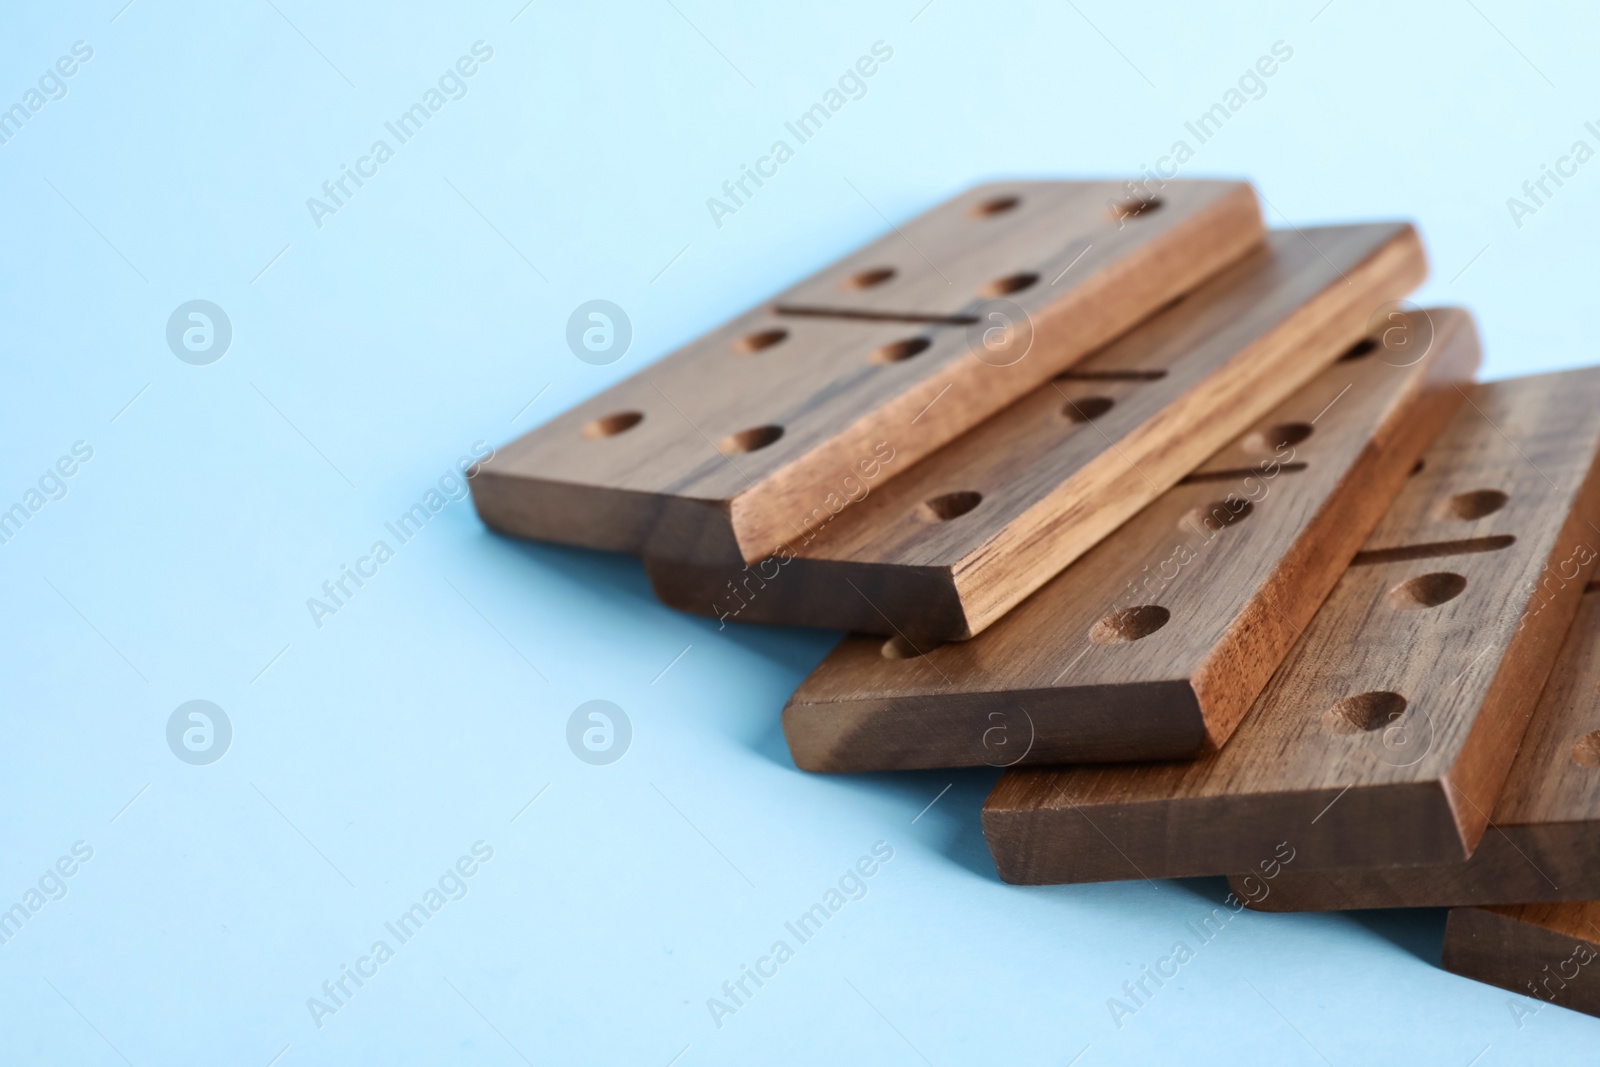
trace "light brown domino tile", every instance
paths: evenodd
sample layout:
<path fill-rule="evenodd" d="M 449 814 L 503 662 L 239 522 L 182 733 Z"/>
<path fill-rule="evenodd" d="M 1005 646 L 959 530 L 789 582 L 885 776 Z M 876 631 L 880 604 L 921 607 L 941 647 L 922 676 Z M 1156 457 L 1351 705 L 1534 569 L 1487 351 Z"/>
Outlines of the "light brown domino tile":
<path fill-rule="evenodd" d="M 816 498 L 795 515 L 784 546 L 749 566 L 734 557 L 714 565 L 645 558 L 654 589 L 667 604 L 727 620 L 817 626 L 905 637 L 915 644 L 968 637 L 981 631 L 1326 368 L 1365 333 L 1376 308 L 1408 292 L 1425 275 L 1425 256 L 1410 225 L 1393 223 L 1272 232 L 1265 245 L 1165 311 L 886 484 L 851 481 L 858 502 L 845 506 L 843 494 Z M 902 464 L 900 429 L 886 423 L 878 448 Z"/>
<path fill-rule="evenodd" d="M 984 832 L 1004 880 L 1035 883 L 1219 874 L 1251 870 L 1285 840 L 1296 850 L 1295 871 L 1331 867 L 1440 864 L 1465 860 L 1479 842 L 1527 723 L 1595 563 L 1596 451 L 1600 443 L 1600 368 L 1478 384 L 1425 458 L 1425 468 L 1409 481 L 1225 747 L 1191 762 L 1007 771 L 984 806 Z M 1561 588 L 1546 583 L 1550 570 L 1574 576 Z"/>
<path fill-rule="evenodd" d="M 1245 182 L 1193 181 L 1169 182 L 1158 200 L 1131 205 L 1117 182 L 1003 182 L 973 188 L 903 224 L 780 294 L 563 413 L 499 450 L 472 481 L 475 506 L 489 527 L 514 535 L 683 560 L 758 560 L 791 535 L 791 522 L 872 461 L 876 443 L 892 436 L 897 454 L 876 479 L 885 482 L 1258 246 L 1263 234 L 1256 197 Z"/>
<path fill-rule="evenodd" d="M 1272 911 L 1311 911 L 1374 908 L 1531 903 L 1600 900 L 1600 680 L 1600 589 L 1589 583 L 1492 814 L 1492 823 L 1471 858 L 1462 863 L 1400 868 L 1297 871 L 1287 867 L 1254 907 Z M 1576 578 L 1571 564 L 1564 571 L 1552 569 L 1542 579 L 1552 594 Z M 1585 543 L 1600 549 L 1600 533 L 1591 529 Z"/>

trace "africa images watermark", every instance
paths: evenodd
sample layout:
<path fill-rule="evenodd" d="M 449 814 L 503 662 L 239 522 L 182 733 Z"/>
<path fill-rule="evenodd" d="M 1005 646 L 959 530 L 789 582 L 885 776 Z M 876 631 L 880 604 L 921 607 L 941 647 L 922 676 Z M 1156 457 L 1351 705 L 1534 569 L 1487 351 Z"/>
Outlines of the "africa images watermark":
<path fill-rule="evenodd" d="M 1170 180 L 1176 178 L 1183 167 L 1195 158 L 1197 149 L 1215 137 L 1232 117 L 1240 112 L 1252 101 L 1258 101 L 1268 94 L 1268 82 L 1294 55 L 1294 49 L 1282 39 L 1271 44 L 1270 54 L 1263 54 L 1239 76 L 1235 85 L 1225 90 L 1220 99 L 1193 120 L 1184 122 L 1184 128 L 1195 140 L 1194 146 L 1184 136 L 1176 139 L 1165 155 L 1158 157 L 1153 167 L 1138 165 L 1144 180 L 1129 179 L 1126 183 L 1130 196 L 1137 200 L 1150 200 Z"/>
<path fill-rule="evenodd" d="M 7 144 L 20 133 L 25 123 L 44 109 L 49 102 L 63 100 L 68 94 L 69 88 L 67 82 L 79 72 L 82 64 L 86 64 L 94 57 L 94 49 L 82 40 L 78 40 L 71 46 L 71 55 L 62 55 L 37 78 L 36 87 L 29 87 L 22 95 L 20 101 L 0 111 L 0 145 Z"/>
<path fill-rule="evenodd" d="M 1525 1019 L 1537 1015 L 1547 1003 L 1556 1003 L 1558 993 L 1579 977 L 1581 969 L 1596 958 L 1597 953 L 1593 947 L 1581 942 L 1576 942 L 1572 951 L 1567 957 L 1556 962 L 1554 973 L 1549 962 L 1542 966 L 1540 975 L 1524 979 L 1528 992 L 1527 996 L 1538 1001 L 1537 1006 L 1531 1009 L 1525 1007 L 1513 1000 L 1506 1003 L 1519 1030 L 1523 1028 Z M 1551 982 L 1556 982 L 1559 988 L 1551 989 Z M 1570 964 L 1571 972 L 1566 970 Z"/>
<path fill-rule="evenodd" d="M 1548 561 L 1543 565 L 1540 576 L 1535 585 L 1534 596 L 1520 618 L 1517 629 L 1519 633 L 1565 590 L 1579 578 L 1596 558 L 1596 551 L 1585 542 L 1577 542 L 1568 557 L 1556 563 L 1554 571 Z"/>
<path fill-rule="evenodd" d="M 598 699 L 588 701 L 575 708 L 568 719 L 565 732 L 568 747 L 579 760 L 592 766 L 606 766 L 622 758 L 630 747 L 633 735 L 631 719 L 620 706 L 611 701 Z"/>
<path fill-rule="evenodd" d="M 384 927 L 396 944 L 391 945 L 386 937 L 375 940 L 366 954 L 356 958 L 354 965 L 342 964 L 336 977 L 323 982 L 321 993 L 307 998 L 306 1007 L 317 1029 L 323 1029 L 325 1017 L 335 1015 L 396 955 L 397 949 L 416 937 L 427 923 L 450 902 L 464 899 L 469 893 L 469 882 L 494 856 L 494 849 L 482 839 L 471 844 L 470 855 L 463 854 L 439 876 L 435 885 L 430 885 L 417 901 L 393 920 L 384 923 Z"/>
<path fill-rule="evenodd" d="M 7 945 L 19 934 L 26 923 L 49 903 L 65 899 L 69 890 L 68 880 L 77 874 L 81 866 L 93 858 L 95 850 L 82 839 L 71 845 L 71 855 L 63 855 L 38 878 L 35 886 L 31 886 L 21 895 L 21 899 L 0 913 L 0 945 Z"/>
<path fill-rule="evenodd" d="M 230 348 L 233 335 L 231 320 L 224 310 L 214 302 L 203 299 L 194 299 L 179 305 L 169 317 L 165 334 L 169 348 L 177 358 L 193 366 L 206 366 L 220 360 Z"/>
<path fill-rule="evenodd" d="M 784 923 L 785 930 L 794 940 L 796 946 L 805 944 L 819 933 L 825 923 L 848 903 L 864 899 L 868 892 L 868 883 L 894 856 L 894 848 L 881 840 L 872 844 L 870 856 L 864 854 L 821 895 L 821 899 L 793 920 Z M 781 937 L 771 945 L 768 953 L 757 958 L 753 967 L 742 963 L 737 976 L 722 983 L 721 996 L 707 997 L 706 1006 L 711 1020 L 719 1030 L 723 1028 L 727 1017 L 734 1015 L 747 1006 L 753 995 L 779 974 L 782 966 L 795 957 L 795 947 Z"/>
<path fill-rule="evenodd" d="M 1169 953 L 1151 964 L 1142 965 L 1139 976 L 1124 983 L 1121 991 L 1127 999 L 1108 997 L 1107 1008 L 1118 1031 L 1124 1027 L 1126 1019 L 1146 1008 L 1166 982 L 1176 979 L 1182 967 L 1194 959 L 1198 951 L 1219 936 L 1232 919 L 1245 909 L 1246 902 L 1230 891 L 1225 901 L 1227 908 L 1215 907 L 1196 924 L 1193 920 L 1184 922 L 1185 930 L 1194 937 L 1196 946 L 1192 947 L 1185 938 L 1177 940 Z M 1270 887 L 1265 885 L 1295 858 L 1297 852 L 1286 840 L 1275 847 L 1273 856 L 1260 862 L 1261 879 L 1257 879 L 1253 871 L 1240 882 L 1251 904 L 1258 904 L 1270 894 Z M 1256 881 L 1257 889 L 1251 889 L 1251 881 Z"/>
<path fill-rule="evenodd" d="M 49 503 L 63 499 L 69 494 L 69 481 L 94 455 L 94 449 L 84 439 L 72 443 L 69 455 L 63 454 L 51 465 L 46 468 L 35 484 L 23 492 L 19 501 L 0 511 L 0 545 L 9 544 L 29 520 Z"/>
<path fill-rule="evenodd" d="M 472 458 L 461 456 L 418 501 L 392 521 L 383 524 L 398 545 L 404 545 L 414 538 L 431 519 L 448 505 L 465 499 L 469 494 L 468 482 L 496 451 L 480 439 L 472 444 Z M 386 540 L 380 538 L 370 546 L 368 553 L 357 558 L 353 564 L 341 564 L 339 574 L 321 584 L 322 597 L 307 597 L 306 606 L 311 620 L 320 631 L 324 625 L 324 618 L 336 614 L 351 601 L 367 582 L 378 575 L 382 566 L 394 558 L 396 551 Z"/>
<path fill-rule="evenodd" d="M 574 309 L 567 322 L 565 334 L 569 350 L 580 360 L 593 366 L 605 366 L 616 362 L 624 356 L 630 347 L 633 333 L 630 316 L 618 305 L 606 299 L 595 299 L 584 302 Z"/>
<path fill-rule="evenodd" d="M 324 217 L 337 214 L 369 180 L 377 176 L 380 166 L 394 158 L 397 146 L 402 146 L 419 133 L 432 116 L 440 112 L 450 100 L 462 100 L 468 93 L 467 80 L 476 75 L 481 67 L 494 57 L 494 49 L 480 39 L 472 44 L 469 55 L 462 55 L 438 77 L 436 84 L 425 90 L 420 100 L 401 112 L 397 118 L 383 124 L 395 140 L 395 148 L 382 138 L 373 142 L 366 155 L 358 157 L 353 167 L 341 163 L 339 175 L 322 183 L 322 197 L 312 196 L 305 201 L 311 219 L 319 230 L 324 227 Z"/>
<path fill-rule="evenodd" d="M 822 100 L 783 125 L 798 145 L 803 145 L 816 136 L 831 117 L 841 111 L 850 100 L 861 100 L 868 92 L 868 81 L 894 56 L 894 49 L 882 40 L 873 43 L 869 55 L 862 55 L 839 76 L 835 87 L 828 88 L 822 95 Z M 776 177 L 780 168 L 797 154 L 786 139 L 781 138 L 774 141 L 767 154 L 758 158 L 753 166 L 741 164 L 739 175 L 724 182 L 721 191 L 725 199 L 711 197 L 705 202 L 711 219 L 718 229 L 722 228 L 724 216 L 736 214 L 768 180 Z"/>
<path fill-rule="evenodd" d="M 1518 230 L 1524 227 L 1524 219 L 1538 213 L 1565 186 L 1566 182 L 1577 177 L 1580 167 L 1595 157 L 1596 151 L 1587 141 L 1580 138 L 1573 143 L 1567 153 L 1557 158 L 1553 164 L 1541 164 L 1540 176 L 1523 182 L 1521 188 L 1525 200 L 1514 196 L 1507 199 L 1506 204 L 1511 219 Z M 1584 123 L 1584 130 L 1600 144 L 1600 127 L 1592 121 Z"/>
<path fill-rule="evenodd" d="M 192 766 L 205 766 L 220 760 L 230 748 L 233 735 L 231 719 L 223 709 L 211 701 L 196 699 L 181 704 L 170 714 L 165 727 L 165 736 L 169 748 L 179 760 Z"/>
<path fill-rule="evenodd" d="M 1295 439 L 1272 442 L 1273 453 L 1245 471 L 1240 482 L 1242 492 L 1231 492 L 1210 504 L 1190 511 L 1179 524 L 1179 529 L 1194 536 L 1178 541 L 1167 556 L 1153 565 L 1147 563 L 1138 575 L 1127 578 L 1123 592 L 1114 600 L 1102 625 L 1115 626 L 1132 620 L 1132 614 L 1148 611 L 1153 604 L 1179 577 L 1185 568 L 1199 559 L 1202 550 L 1214 542 L 1221 532 L 1247 516 L 1270 494 L 1273 480 L 1283 471 L 1297 469 Z"/>
<path fill-rule="evenodd" d="M 820 505 L 812 508 L 798 523 L 799 538 L 781 544 L 762 560 L 744 566 L 741 580 L 728 579 L 726 586 L 737 607 L 729 606 L 730 597 L 724 596 L 712 604 L 712 611 L 719 622 L 719 630 L 725 628 L 728 619 L 737 617 L 766 585 L 780 576 L 782 566 L 795 557 L 795 541 L 802 537 L 801 546 L 809 544 L 829 523 L 849 506 L 865 499 L 870 491 L 870 484 L 895 457 L 896 451 L 886 439 L 875 444 L 871 455 L 861 460 L 841 478 L 837 489 L 828 492 Z"/>

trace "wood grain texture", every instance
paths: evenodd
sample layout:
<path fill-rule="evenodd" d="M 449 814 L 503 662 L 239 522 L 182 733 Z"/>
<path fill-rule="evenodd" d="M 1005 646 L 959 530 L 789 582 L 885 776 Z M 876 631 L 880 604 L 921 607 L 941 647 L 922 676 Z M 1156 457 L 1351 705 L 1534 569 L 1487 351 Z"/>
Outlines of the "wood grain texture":
<path fill-rule="evenodd" d="M 1258 246 L 1263 233 L 1254 192 L 1244 182 L 1168 182 L 1156 207 L 1133 215 L 1115 206 L 1124 194 L 1119 182 L 1093 182 L 1009 182 L 976 187 L 929 211 L 499 450 L 472 481 L 475 506 L 486 525 L 509 534 L 684 560 L 759 560 L 792 535 L 792 524 L 872 461 L 877 442 L 893 438 L 896 455 L 876 476 L 886 481 Z M 996 356 L 983 347 L 991 313 L 1003 313 L 1032 339 Z"/>
<path fill-rule="evenodd" d="M 1492 824 L 1472 857 L 1463 863 L 1406 868 L 1299 871 L 1287 867 L 1271 884 L 1271 892 L 1252 907 L 1270 911 L 1308 911 L 1600 900 L 1600 672 L 1600 591 L 1590 582 L 1492 813 Z M 1576 579 L 1552 570 L 1544 579 L 1552 590 Z M 1600 546 L 1600 533 L 1590 530 L 1585 545 Z"/>
<path fill-rule="evenodd" d="M 1447 971 L 1562 1007 L 1600 1016 L 1600 902 L 1576 902 L 1560 904 L 1529 904 L 1504 907 L 1464 907 L 1452 909 L 1447 919 L 1441 963 Z"/>
<path fill-rule="evenodd" d="M 810 771 L 860 771 L 932 767 L 1174 759 L 1194 756 L 1228 737 L 1398 492 L 1424 450 L 1459 407 L 1480 355 L 1471 316 L 1456 309 L 1430 309 L 1434 343 L 1423 359 L 1398 367 L 1380 346 L 1362 343 L 978 637 L 915 654 L 900 638 L 849 636 L 805 680 L 783 710 L 783 727 L 796 765 Z M 1165 614 L 1159 629 L 1131 641 L 1128 625 L 1152 610 Z"/>
<path fill-rule="evenodd" d="M 756 564 L 691 565 L 645 558 L 656 593 L 671 606 L 743 622 L 810 625 L 904 637 L 917 646 L 976 635 L 1330 364 L 1365 332 L 1374 309 L 1410 290 L 1425 274 L 1425 258 L 1414 231 L 1403 223 L 1271 232 L 1264 246 L 1095 355 L 882 486 L 861 486 L 862 498 L 835 516 L 832 503 L 818 499 L 780 551 Z M 886 426 L 884 442 L 898 453 L 899 430 Z"/>
<path fill-rule="evenodd" d="M 1596 559 L 1581 547 L 1592 541 L 1600 481 L 1600 422 L 1592 417 L 1600 396 L 1600 368 L 1477 385 L 1393 504 L 1225 747 L 1192 762 L 1006 772 L 985 804 L 984 829 L 1002 878 L 1012 882 L 1043 883 L 1217 874 L 1249 870 L 1285 840 L 1296 850 L 1295 869 L 1460 862 L 1475 849 Z M 1549 589 L 1543 580 L 1550 569 L 1574 575 L 1563 588 Z M 1428 558 L 1414 558 L 1417 545 L 1432 545 Z"/>

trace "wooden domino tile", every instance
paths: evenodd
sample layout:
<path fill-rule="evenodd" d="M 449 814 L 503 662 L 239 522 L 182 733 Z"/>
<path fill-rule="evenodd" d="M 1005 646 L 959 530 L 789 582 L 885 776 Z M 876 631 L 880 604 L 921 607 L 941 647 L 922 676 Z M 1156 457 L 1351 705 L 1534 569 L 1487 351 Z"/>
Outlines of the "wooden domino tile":
<path fill-rule="evenodd" d="M 879 486 L 1260 245 L 1263 233 L 1256 197 L 1245 182 L 1171 181 L 1157 200 L 1127 201 L 1121 183 L 1098 182 L 1011 182 L 975 187 L 924 214 L 500 449 L 471 482 L 475 506 L 486 525 L 509 534 L 685 561 L 759 561 L 792 536 L 796 520 L 872 471 Z M 876 446 L 893 440 L 891 462 Z"/>
<path fill-rule="evenodd" d="M 1425 311 L 1431 345 L 1423 358 L 1402 366 L 1373 341 L 1363 342 L 978 637 L 917 653 L 900 638 L 849 636 L 809 676 L 784 708 L 783 727 L 796 765 L 811 771 L 860 771 L 933 767 L 1191 758 L 1227 738 L 1367 537 L 1421 456 L 1461 403 L 1478 361 L 1479 345 L 1470 315 L 1454 308 Z"/>
<path fill-rule="evenodd" d="M 1040 884 L 1247 872 L 1285 841 L 1296 850 L 1295 868 L 1439 864 L 1465 860 L 1479 843 L 1536 700 L 1596 562 L 1591 550 L 1600 482 L 1599 368 L 1477 385 L 1397 498 L 1226 746 L 1193 762 L 1006 771 L 985 804 L 983 829 L 1003 880 Z M 1546 582 L 1551 571 L 1573 577 L 1559 589 Z"/>
<path fill-rule="evenodd" d="M 1264 246 L 1202 285 L 1189 296 L 889 482 L 878 486 L 855 481 L 860 499 L 846 508 L 818 499 L 800 513 L 781 550 L 756 563 L 695 564 L 645 557 L 656 594 L 672 606 L 733 621 L 812 625 L 899 637 L 914 649 L 979 633 L 1312 378 L 1361 337 L 1375 308 L 1409 291 L 1425 275 L 1425 258 L 1414 231 L 1407 224 L 1371 224 L 1270 233 Z M 882 423 L 882 440 L 899 466 L 903 425 Z"/>
<path fill-rule="evenodd" d="M 1447 918 L 1441 965 L 1450 972 L 1552 1004 L 1592 1015 L 1600 1015 L 1600 902 L 1590 902 L 1454 908 Z M 1524 1008 L 1530 1016 L 1538 1009 Z"/>
<path fill-rule="evenodd" d="M 1463 863 L 1419 867 L 1302 871 L 1286 868 L 1254 907 L 1264 911 L 1305 911 L 1395 907 L 1518 904 L 1600 899 L 1600 682 L 1600 589 L 1589 583 L 1492 814 L 1491 824 L 1474 854 Z M 1543 579 L 1553 589 L 1577 578 L 1552 570 Z M 1600 530 L 1580 539 L 1593 552 L 1600 549 Z"/>

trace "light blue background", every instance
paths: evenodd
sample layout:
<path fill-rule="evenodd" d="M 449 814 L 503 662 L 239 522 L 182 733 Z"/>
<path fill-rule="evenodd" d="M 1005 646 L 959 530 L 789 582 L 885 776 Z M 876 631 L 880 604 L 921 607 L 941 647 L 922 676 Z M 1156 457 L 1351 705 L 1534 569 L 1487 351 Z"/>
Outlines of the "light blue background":
<path fill-rule="evenodd" d="M 1600 120 L 1593 12 L 1484 0 L 1408 5 L 1350 0 L 1154 7 L 1093 0 L 1035 7 L 960 0 L 763 6 L 726 2 L 371 4 L 356 12 L 298 0 L 104 2 L 8 8 L 0 38 L 0 106 L 9 106 L 80 39 L 95 55 L 1 151 L 0 507 L 11 505 L 77 440 L 95 454 L 0 553 L 0 908 L 81 839 L 95 855 L 0 952 L 0 1062 L 13 1063 L 715 1063 L 1422 1063 L 1591 1063 L 1600 1022 L 1552 1008 L 1517 1021 L 1528 1002 L 1436 969 L 1443 913 L 1237 918 L 1120 1030 L 1106 1002 L 1222 899 L 1221 881 L 1022 889 L 997 882 L 977 822 L 992 772 L 808 777 L 787 760 L 777 712 L 833 635 L 717 626 L 657 607 L 634 560 L 492 537 L 464 502 L 450 504 L 319 630 L 305 605 L 478 440 L 497 446 L 885 229 L 976 181 L 1009 176 L 1124 175 L 1153 162 L 1277 40 L 1294 54 L 1183 172 L 1251 178 L 1279 224 L 1410 216 L 1424 231 L 1435 273 L 1418 301 L 1462 302 L 1480 317 L 1492 377 L 1590 363 L 1599 160 L 1517 228 L 1505 202 Z M 705 1005 L 878 840 L 895 858 L 721 1030 Z M 894 57 L 745 207 L 716 227 L 704 204 L 880 39 Z M 495 857 L 320 1030 L 305 1005 L 479 839 Z M 479 39 L 494 58 L 320 230 L 305 205 Z M 593 297 L 620 303 L 636 331 L 627 357 L 605 368 L 579 362 L 563 343 L 568 312 Z M 226 708 L 236 735 L 221 762 L 198 768 L 176 760 L 163 735 L 173 708 L 198 697 Z M 635 739 L 620 763 L 589 767 L 564 742 L 571 709 L 601 697 L 627 709 Z M 167 316 L 195 297 L 224 307 L 235 337 L 220 363 L 191 367 L 166 348 Z"/>

